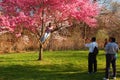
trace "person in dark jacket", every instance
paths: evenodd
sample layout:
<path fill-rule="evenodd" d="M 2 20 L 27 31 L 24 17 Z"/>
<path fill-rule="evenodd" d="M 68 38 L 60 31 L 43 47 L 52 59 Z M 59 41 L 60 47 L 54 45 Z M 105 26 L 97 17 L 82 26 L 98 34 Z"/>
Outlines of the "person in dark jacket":
<path fill-rule="evenodd" d="M 114 37 L 110 37 L 109 39 L 109 43 L 107 43 L 106 47 L 105 45 L 106 57 L 106 67 L 105 74 L 105 78 L 102 79 L 107 80 L 109 80 L 110 72 L 109 74 L 110 70 L 110 64 L 112 64 L 112 68 L 113 72 L 112 78 L 115 80 L 116 78 L 116 55 L 118 52 L 119 48 L 117 43 L 116 42 L 115 38 Z"/>

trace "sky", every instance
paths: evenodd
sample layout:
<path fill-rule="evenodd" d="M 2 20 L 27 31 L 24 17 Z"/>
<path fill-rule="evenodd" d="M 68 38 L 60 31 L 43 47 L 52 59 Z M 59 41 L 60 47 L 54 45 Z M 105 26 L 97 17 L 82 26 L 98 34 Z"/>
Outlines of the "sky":
<path fill-rule="evenodd" d="M 119 2 L 120 2 L 120 0 L 115 0 Z"/>
<path fill-rule="evenodd" d="M 115 1 L 120 2 L 120 0 L 112 0 Z"/>

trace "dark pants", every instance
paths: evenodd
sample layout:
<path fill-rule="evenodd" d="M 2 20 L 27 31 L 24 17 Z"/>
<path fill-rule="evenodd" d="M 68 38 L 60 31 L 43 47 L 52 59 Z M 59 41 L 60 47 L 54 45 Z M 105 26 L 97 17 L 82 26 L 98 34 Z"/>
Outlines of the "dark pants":
<path fill-rule="evenodd" d="M 109 78 L 110 73 L 109 75 L 110 69 L 110 64 L 112 63 L 113 76 L 114 77 L 116 77 L 116 58 L 114 54 L 106 54 L 106 70 L 105 77 L 108 78 Z"/>
<path fill-rule="evenodd" d="M 96 55 L 92 54 L 94 53 L 89 53 L 88 58 L 88 71 L 89 73 L 96 72 L 97 72 L 97 64 Z M 94 66 L 94 70 L 93 72 L 93 68 Z"/>

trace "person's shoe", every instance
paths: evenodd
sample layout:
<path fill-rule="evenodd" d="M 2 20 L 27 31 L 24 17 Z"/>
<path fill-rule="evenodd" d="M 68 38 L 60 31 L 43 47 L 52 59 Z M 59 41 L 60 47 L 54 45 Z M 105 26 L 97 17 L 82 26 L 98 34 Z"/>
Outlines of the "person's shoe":
<path fill-rule="evenodd" d="M 113 76 L 113 73 L 110 73 L 110 76 Z"/>
<path fill-rule="evenodd" d="M 88 74 L 92 74 L 92 72 L 88 72 Z"/>
<path fill-rule="evenodd" d="M 107 78 L 103 78 L 103 80 L 110 80 Z"/>
<path fill-rule="evenodd" d="M 114 80 L 116 80 L 116 77 L 111 78 Z"/>
<path fill-rule="evenodd" d="M 95 73 L 97 73 L 97 71 L 92 72 Z"/>

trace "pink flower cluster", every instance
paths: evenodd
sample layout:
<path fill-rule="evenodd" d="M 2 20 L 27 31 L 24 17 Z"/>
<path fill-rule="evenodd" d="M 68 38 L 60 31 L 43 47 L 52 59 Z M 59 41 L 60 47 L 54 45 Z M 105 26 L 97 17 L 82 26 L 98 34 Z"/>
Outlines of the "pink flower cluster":
<path fill-rule="evenodd" d="M 44 11 L 44 18 L 45 16 L 44 22 L 55 19 L 59 21 L 63 21 L 69 19 L 73 19 L 79 22 L 84 22 L 91 26 L 91 27 L 96 25 L 97 24 L 97 20 L 95 18 L 99 13 L 99 7 L 97 3 L 92 3 L 91 0 L 2 0 L 0 3 L 3 13 L 4 14 L 0 15 L 0 26 L 5 26 L 4 30 L 5 29 L 6 29 L 12 32 L 18 31 L 17 32 L 17 34 L 21 33 L 23 28 L 26 28 L 30 30 L 31 31 L 35 32 L 38 27 L 40 27 L 42 18 L 43 18 L 42 13 L 43 9 Z"/>

